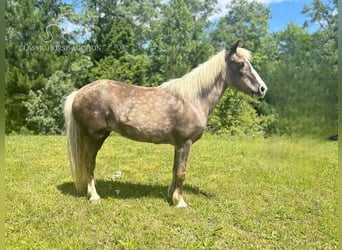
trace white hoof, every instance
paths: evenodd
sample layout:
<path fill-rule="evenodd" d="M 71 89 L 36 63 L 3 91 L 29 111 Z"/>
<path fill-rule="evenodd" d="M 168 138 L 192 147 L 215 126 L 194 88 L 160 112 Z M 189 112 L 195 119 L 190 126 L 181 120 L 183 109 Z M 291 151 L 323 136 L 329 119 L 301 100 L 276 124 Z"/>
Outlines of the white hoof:
<path fill-rule="evenodd" d="M 91 204 L 99 204 L 101 201 L 101 199 L 99 198 L 90 198 L 89 201 Z"/>
<path fill-rule="evenodd" d="M 97 194 L 90 196 L 89 201 L 91 202 L 89 203 L 96 204 L 100 203 L 101 199 L 99 195 Z"/>
<path fill-rule="evenodd" d="M 181 200 L 176 206 L 176 208 L 187 208 L 187 205 L 184 200 Z"/>
<path fill-rule="evenodd" d="M 184 200 L 181 194 L 180 194 L 178 189 L 176 189 L 173 193 L 172 198 L 173 204 L 178 208 L 186 208 L 187 206 L 187 205 Z"/>

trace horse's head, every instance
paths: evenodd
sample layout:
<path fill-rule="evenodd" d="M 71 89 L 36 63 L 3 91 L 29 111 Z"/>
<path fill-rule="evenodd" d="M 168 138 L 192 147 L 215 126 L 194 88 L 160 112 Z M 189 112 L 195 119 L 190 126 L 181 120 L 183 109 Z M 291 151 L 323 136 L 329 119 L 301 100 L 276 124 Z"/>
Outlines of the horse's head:
<path fill-rule="evenodd" d="M 225 59 L 228 67 L 228 78 L 232 86 L 241 91 L 245 93 L 250 95 L 255 98 L 264 96 L 267 91 L 267 86 L 253 67 L 250 62 L 251 53 L 247 50 L 238 47 L 240 41 L 237 41 L 231 48 L 226 50 L 226 54 Z"/>

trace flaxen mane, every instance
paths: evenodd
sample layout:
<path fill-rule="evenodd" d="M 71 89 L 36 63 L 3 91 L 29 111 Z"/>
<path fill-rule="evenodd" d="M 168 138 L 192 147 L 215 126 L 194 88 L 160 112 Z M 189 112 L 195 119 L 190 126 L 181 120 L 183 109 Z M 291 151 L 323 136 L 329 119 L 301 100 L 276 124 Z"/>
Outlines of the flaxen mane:
<path fill-rule="evenodd" d="M 173 79 L 162 84 L 159 88 L 167 88 L 172 92 L 180 95 L 187 98 L 196 98 L 202 93 L 206 91 L 211 88 L 219 74 L 222 74 L 222 77 L 225 77 L 226 73 L 225 72 L 227 66 L 225 60 L 226 50 L 223 50 L 211 58 L 205 63 L 201 64 L 195 68 L 187 74 L 180 78 Z M 249 61 L 251 57 L 251 52 L 247 50 L 242 48 L 237 48 L 237 55 L 241 58 Z"/>

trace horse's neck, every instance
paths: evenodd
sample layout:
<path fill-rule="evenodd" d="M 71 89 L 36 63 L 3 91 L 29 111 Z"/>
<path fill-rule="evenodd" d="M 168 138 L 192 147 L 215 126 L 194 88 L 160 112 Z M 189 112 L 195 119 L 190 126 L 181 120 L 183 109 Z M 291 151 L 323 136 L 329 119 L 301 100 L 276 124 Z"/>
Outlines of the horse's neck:
<path fill-rule="evenodd" d="M 215 107 L 221 98 L 228 86 L 224 79 L 226 78 L 220 74 L 220 75 L 216 77 L 216 79 L 215 83 L 211 89 L 206 92 L 208 93 L 206 93 L 200 97 L 200 101 L 202 108 L 203 111 L 209 116 L 209 115 Z"/>

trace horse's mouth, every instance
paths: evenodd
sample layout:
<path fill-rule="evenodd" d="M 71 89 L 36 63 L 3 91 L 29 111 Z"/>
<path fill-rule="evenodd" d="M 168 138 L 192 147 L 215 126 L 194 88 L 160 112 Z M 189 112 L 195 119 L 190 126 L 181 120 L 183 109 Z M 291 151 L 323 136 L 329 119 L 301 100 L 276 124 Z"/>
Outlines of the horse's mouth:
<path fill-rule="evenodd" d="M 262 93 L 258 91 L 252 91 L 251 93 L 251 97 L 255 98 L 256 99 L 263 97 L 264 97 L 265 94 Z"/>

